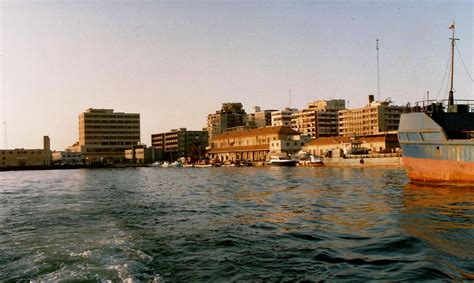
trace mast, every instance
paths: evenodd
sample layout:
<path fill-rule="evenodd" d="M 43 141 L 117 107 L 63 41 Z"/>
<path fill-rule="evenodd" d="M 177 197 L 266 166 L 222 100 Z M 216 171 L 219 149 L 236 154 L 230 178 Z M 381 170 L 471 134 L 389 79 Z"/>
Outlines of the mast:
<path fill-rule="evenodd" d="M 453 24 L 448 28 L 451 29 L 452 29 L 452 33 L 451 44 L 451 79 L 449 95 L 448 102 L 448 107 L 452 105 L 454 105 L 453 84 L 454 78 L 454 54 L 455 40 L 460 40 L 456 38 L 455 37 L 455 23 L 453 20 Z"/>
<path fill-rule="evenodd" d="M 3 122 L 4 128 L 4 148 L 7 149 L 8 149 L 7 134 L 7 122 L 5 121 Z"/>

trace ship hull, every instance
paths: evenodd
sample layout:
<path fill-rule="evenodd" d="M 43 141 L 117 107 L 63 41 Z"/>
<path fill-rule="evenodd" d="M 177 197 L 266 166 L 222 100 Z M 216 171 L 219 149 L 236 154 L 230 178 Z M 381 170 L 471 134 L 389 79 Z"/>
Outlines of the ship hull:
<path fill-rule="evenodd" d="M 403 157 L 403 161 L 409 178 L 415 182 L 442 183 L 455 183 L 474 184 L 474 162 L 465 162 L 449 160 L 443 160 L 409 157 Z"/>
<path fill-rule="evenodd" d="M 399 130 L 399 140 L 402 150 L 403 160 L 408 176 L 412 181 L 419 182 L 461 184 L 474 184 L 474 140 L 470 139 L 458 140 L 448 138 L 443 128 L 427 115 L 423 113 L 411 113 L 402 115 Z"/>

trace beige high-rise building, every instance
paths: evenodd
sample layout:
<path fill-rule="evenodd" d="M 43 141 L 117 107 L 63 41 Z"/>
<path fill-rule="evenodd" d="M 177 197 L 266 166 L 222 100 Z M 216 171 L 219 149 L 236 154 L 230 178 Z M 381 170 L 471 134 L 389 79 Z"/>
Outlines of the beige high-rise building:
<path fill-rule="evenodd" d="M 294 108 L 288 108 L 288 107 L 280 111 L 277 111 L 271 112 L 271 125 L 274 126 L 278 126 L 291 127 L 291 120 L 292 114 L 297 112 L 299 110 Z"/>
<path fill-rule="evenodd" d="M 323 100 L 308 103 L 308 107 L 292 114 L 291 117 L 291 127 L 301 133 L 309 136 L 313 138 L 336 136 L 338 135 L 338 110 L 345 109 L 345 101 L 341 99 L 330 100 L 329 101 Z"/>
<path fill-rule="evenodd" d="M 250 128 L 261 127 L 271 126 L 272 124 L 271 112 L 275 112 L 278 110 L 270 110 L 272 109 L 262 110 L 259 106 L 255 106 L 254 108 L 253 106 L 253 113 L 251 113 L 247 114 L 246 125 L 246 126 Z"/>
<path fill-rule="evenodd" d="M 243 107 L 242 103 L 236 103 L 231 102 L 227 103 L 223 103 L 221 110 L 213 114 L 209 114 L 207 118 L 207 129 L 209 138 L 222 133 L 226 131 L 227 129 L 236 127 L 245 126 L 247 117 L 247 115 Z"/>
<path fill-rule="evenodd" d="M 91 108 L 79 114 L 79 142 L 74 145 L 72 149 L 77 152 L 82 152 L 84 156 L 89 162 L 105 159 L 119 159 L 124 157 L 124 151 L 140 143 L 140 114 L 136 113 L 130 113 L 116 112 L 112 109 L 95 109 Z"/>
<path fill-rule="evenodd" d="M 387 101 L 374 101 L 373 96 L 369 96 L 369 103 L 364 107 L 353 109 L 348 109 L 339 111 L 339 134 L 342 136 L 361 136 L 374 135 L 388 132 L 397 131 L 400 118 L 400 114 L 406 110 L 406 107 L 402 106 L 393 106 Z"/>
<path fill-rule="evenodd" d="M 331 100 L 320 100 L 308 103 L 308 109 L 309 109 L 320 111 L 329 111 L 334 110 L 336 111 L 345 109 L 345 100 L 343 99 L 335 99 Z"/>

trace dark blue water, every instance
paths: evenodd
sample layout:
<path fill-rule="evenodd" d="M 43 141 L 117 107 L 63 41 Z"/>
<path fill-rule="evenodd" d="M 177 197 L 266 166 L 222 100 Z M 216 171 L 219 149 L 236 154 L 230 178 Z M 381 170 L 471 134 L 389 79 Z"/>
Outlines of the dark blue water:
<path fill-rule="evenodd" d="M 256 281 L 281 281 L 335 279 L 360 281 L 371 279 L 398 280 L 443 279 L 474 279 L 474 188 L 430 187 L 409 184 L 403 169 L 261 168 L 214 168 L 190 169 L 141 168 L 125 169 L 13 172 L 0 172 L 0 281 L 56 281 L 60 280 L 115 281 Z"/>

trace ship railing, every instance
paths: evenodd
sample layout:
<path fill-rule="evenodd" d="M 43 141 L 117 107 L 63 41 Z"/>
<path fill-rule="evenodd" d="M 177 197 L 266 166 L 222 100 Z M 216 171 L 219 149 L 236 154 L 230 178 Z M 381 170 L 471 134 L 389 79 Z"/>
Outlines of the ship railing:
<path fill-rule="evenodd" d="M 432 110 L 436 108 L 444 110 L 448 109 L 448 102 L 450 102 L 446 99 L 442 99 L 444 100 L 424 100 L 415 102 L 415 106 L 411 108 L 408 104 L 407 107 L 411 109 L 411 111 L 415 112 L 419 112 L 428 110 Z M 458 99 L 454 100 L 454 105 L 467 105 L 469 113 L 470 112 L 474 112 L 474 100 L 466 99 Z"/>

